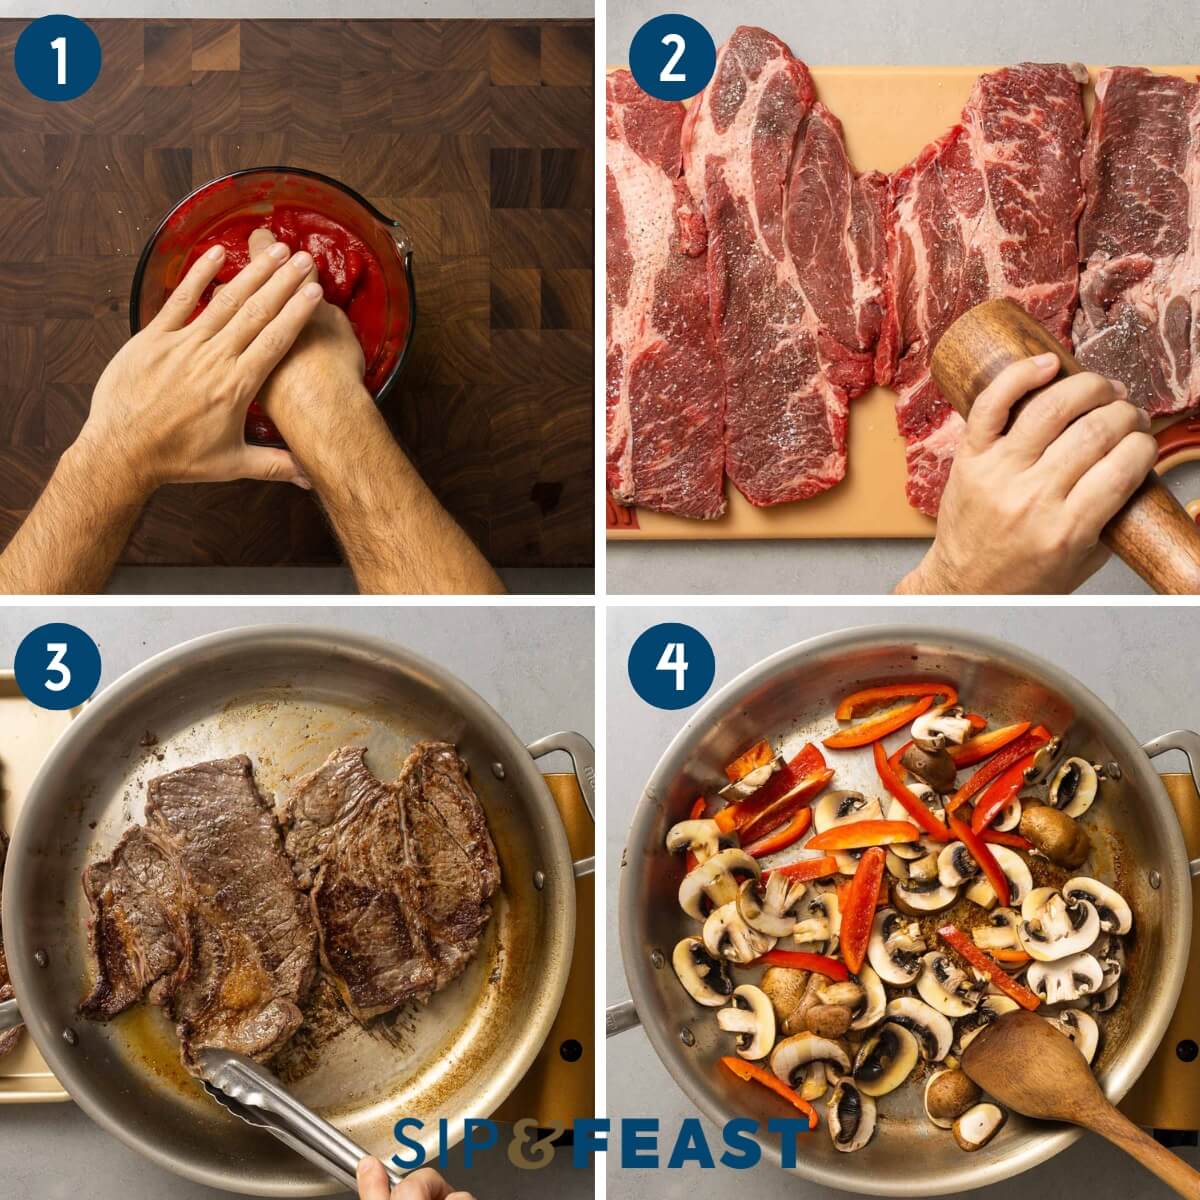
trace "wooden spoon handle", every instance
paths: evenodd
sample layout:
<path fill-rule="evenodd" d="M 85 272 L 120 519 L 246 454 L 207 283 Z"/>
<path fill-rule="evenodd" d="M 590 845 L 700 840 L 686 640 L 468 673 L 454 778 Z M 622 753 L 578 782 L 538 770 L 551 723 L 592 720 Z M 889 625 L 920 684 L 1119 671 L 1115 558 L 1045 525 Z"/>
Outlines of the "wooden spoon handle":
<path fill-rule="evenodd" d="M 999 299 L 980 304 L 957 319 L 941 338 L 932 355 L 931 370 L 936 385 L 950 404 L 965 417 L 979 394 L 1007 366 L 1018 359 L 1050 351 L 1056 353 L 1062 366 L 1056 380 L 1081 371 L 1080 365 L 1037 321 L 1011 300 Z M 1200 529 L 1173 495 L 1152 473 L 1105 528 L 1101 539 L 1157 592 L 1167 594 L 1200 594 Z M 1036 390 L 1014 405 L 1011 420 L 1041 389 Z"/>
<path fill-rule="evenodd" d="M 1200 1200 L 1200 1173 L 1157 1142 L 1111 1105 L 1105 1104 L 1089 1116 L 1088 1127 L 1137 1160 L 1156 1175 L 1179 1195 L 1192 1200 Z"/>

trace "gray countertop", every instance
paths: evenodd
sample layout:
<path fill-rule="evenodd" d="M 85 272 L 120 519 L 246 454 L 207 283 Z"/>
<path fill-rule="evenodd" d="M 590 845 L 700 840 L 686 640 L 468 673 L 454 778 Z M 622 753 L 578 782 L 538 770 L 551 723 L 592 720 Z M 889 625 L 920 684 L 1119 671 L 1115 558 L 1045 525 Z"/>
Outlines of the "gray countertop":
<path fill-rule="evenodd" d="M 9 666 L 19 640 L 36 625 L 62 620 L 84 628 L 99 644 L 103 663 L 102 688 L 151 655 L 186 640 L 219 629 L 266 622 L 321 625 L 384 638 L 436 660 L 471 686 L 500 712 L 525 742 L 566 727 L 594 738 L 593 611 L 590 607 L 415 607 L 295 608 L 264 613 L 247 608 L 0 607 L 0 665 Z M 146 1161 L 90 1121 L 74 1104 L 0 1106 L 0 1195 L 21 1200 L 214 1200 L 229 1195 L 180 1180 Z M 528 1194 L 531 1181 L 571 1200 L 585 1200 L 593 1195 L 592 1173 L 571 1168 L 569 1152 L 559 1152 L 550 1166 L 533 1173 L 517 1169 L 500 1149 L 479 1156 L 471 1173 L 463 1168 L 459 1151 L 451 1151 L 445 1174 L 458 1187 L 470 1190 L 482 1200 L 518 1200 Z M 545 770 L 570 769 L 554 755 L 540 763 Z"/>
<path fill-rule="evenodd" d="M 1141 741 L 1180 726 L 1200 727 L 1200 696 L 1195 683 L 1194 655 L 1179 652 L 1200 639 L 1200 615 L 1193 608 L 1005 607 L 905 607 L 902 611 L 877 606 L 858 608 L 611 608 L 608 613 L 607 740 L 614 751 L 608 755 L 606 863 L 608 871 L 607 929 L 617 930 L 617 883 L 624 840 L 641 790 L 662 752 L 692 711 L 662 712 L 643 704 L 629 685 L 625 663 L 633 640 L 649 626 L 667 620 L 691 623 L 709 639 L 717 658 L 714 691 L 770 653 L 812 636 L 851 626 L 901 622 L 943 629 L 962 628 L 1000 637 L 1049 660 L 1073 674 L 1121 717 Z M 1025 1200 L 1029 1197 L 1061 1197 L 1065 1200 L 1164 1200 L 1173 1193 L 1096 1137 L 1087 1136 L 1069 1150 L 1031 1172 L 969 1195 L 974 1200 Z M 682 1117 L 696 1115 L 639 1030 L 610 1039 L 607 1046 L 608 1110 L 614 1122 L 624 1116 L 658 1116 L 665 1134 L 677 1130 Z M 680 1200 L 713 1190 L 713 1175 L 694 1166 L 653 1172 L 616 1170 L 616 1151 L 608 1156 L 610 1195 L 625 1200 Z M 716 1177 L 718 1186 L 750 1190 L 757 1200 L 828 1200 L 847 1195 L 791 1176 L 769 1165 Z M 628 996 L 614 931 L 606 955 L 607 1000 L 610 1004 Z M 718 1144 L 714 1125 L 704 1122 L 710 1144 Z M 1200 1168 L 1200 1150 L 1181 1152 Z M 1182 769 L 1167 758 L 1162 769 Z"/>
<path fill-rule="evenodd" d="M 684 11 L 707 26 L 719 46 L 739 21 L 761 25 L 784 39 L 798 56 L 811 64 L 992 64 L 1031 60 L 1081 61 L 1089 63 L 1184 63 L 1200 58 L 1200 9 L 1163 0 L 1094 0 L 1086 6 L 1030 0 L 963 6 L 959 0 L 925 0 L 919 5 L 883 0 L 854 0 L 847 4 L 797 4 L 790 0 L 760 0 L 740 7 L 721 0 L 694 0 Z M 757 542 L 609 543 L 607 563 L 608 591 L 613 594 L 821 594 L 864 595 L 888 592 L 919 559 L 926 543 L 908 540 Z M 644 21 L 664 10 L 640 0 L 608 0 L 607 61 L 612 64 L 627 62 L 629 42 Z M 1081 590 L 1096 594 L 1147 594 L 1140 580 L 1118 562 L 1112 562 Z M 1200 496 L 1200 471 L 1188 466 L 1174 473 L 1171 481 L 1183 501 Z"/>

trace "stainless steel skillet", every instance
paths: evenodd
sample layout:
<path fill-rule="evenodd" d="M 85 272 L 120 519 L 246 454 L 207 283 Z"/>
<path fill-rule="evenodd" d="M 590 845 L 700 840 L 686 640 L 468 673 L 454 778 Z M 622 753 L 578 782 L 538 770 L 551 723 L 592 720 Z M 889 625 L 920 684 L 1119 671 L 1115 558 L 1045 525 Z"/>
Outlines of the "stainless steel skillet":
<path fill-rule="evenodd" d="M 399 1117 L 420 1117 L 428 1125 L 419 1140 L 432 1147 L 443 1117 L 452 1143 L 461 1137 L 464 1117 L 489 1115 L 522 1077 L 548 1033 L 565 987 L 574 935 L 574 869 L 560 818 L 533 759 L 559 749 L 570 753 L 590 809 L 593 777 L 590 745 L 578 734 L 556 734 L 526 748 L 486 702 L 441 667 L 384 641 L 318 628 L 260 626 L 223 632 L 188 642 L 149 659 L 97 696 L 59 741 L 32 786 L 13 835 L 2 899 L 6 949 L 22 1016 L 45 1059 L 68 1092 L 97 1122 L 161 1165 L 198 1182 L 235 1191 L 274 1196 L 320 1195 L 336 1190 L 329 1180 L 263 1133 L 249 1128 L 215 1105 L 179 1064 L 176 1041 L 161 1014 L 142 1006 L 104 1026 L 77 1019 L 74 1009 L 86 986 L 86 906 L 79 880 L 85 863 L 110 850 L 129 823 L 142 817 L 146 778 L 194 762 L 241 752 L 251 756 L 260 788 L 268 795 L 348 741 L 367 745 L 369 762 L 384 779 L 394 774 L 409 746 L 424 737 L 454 740 L 467 761 L 501 859 L 503 882 L 484 942 L 468 971 L 426 1006 L 408 1013 L 397 1048 L 354 1028 L 328 1045 L 293 1092 L 369 1150 L 386 1156 L 396 1150 L 392 1130 Z"/>

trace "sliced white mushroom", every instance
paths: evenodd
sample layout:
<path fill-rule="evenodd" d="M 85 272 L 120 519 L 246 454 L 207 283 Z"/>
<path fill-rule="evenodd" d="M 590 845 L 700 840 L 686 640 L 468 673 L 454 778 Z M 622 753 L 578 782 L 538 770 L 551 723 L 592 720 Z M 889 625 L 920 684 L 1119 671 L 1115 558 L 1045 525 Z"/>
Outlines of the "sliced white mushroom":
<path fill-rule="evenodd" d="M 927 948 L 917 924 L 907 922 L 892 908 L 883 908 L 876 913 L 868 944 L 868 962 L 883 982 L 899 986 L 906 986 L 915 980 L 921 969 L 921 956 Z"/>
<path fill-rule="evenodd" d="M 860 1005 L 853 1010 L 853 1018 L 850 1028 L 857 1031 L 871 1028 L 883 1018 L 887 1000 L 882 980 L 871 964 L 867 962 L 862 965 L 857 977 L 864 991 L 864 998 Z"/>
<path fill-rule="evenodd" d="M 1062 893 L 1068 902 L 1083 899 L 1090 901 L 1098 915 L 1101 929 L 1107 933 L 1122 935 L 1127 934 L 1132 928 L 1133 918 L 1130 906 L 1117 891 L 1093 878 L 1080 876 L 1070 879 L 1063 885 Z"/>
<path fill-rule="evenodd" d="M 1049 777 L 1061 753 L 1063 745 L 1061 737 L 1055 736 L 1045 745 L 1039 748 L 1035 753 L 1033 764 L 1023 772 L 1026 784 L 1040 783 Z"/>
<path fill-rule="evenodd" d="M 1117 984 L 1125 969 L 1125 955 L 1123 945 L 1118 936 L 1110 934 L 1100 937 L 1090 950 L 1100 963 L 1104 973 L 1101 988 L 1106 991 L 1112 988 Z"/>
<path fill-rule="evenodd" d="M 704 863 L 719 852 L 722 841 L 729 841 L 729 835 L 723 834 L 716 821 L 709 819 L 689 819 L 672 826 L 667 835 L 666 842 L 667 849 L 673 853 L 689 851 L 696 857 L 697 863 Z"/>
<path fill-rule="evenodd" d="M 827 1104 L 827 1121 L 831 1139 L 836 1150 L 843 1152 L 857 1151 L 868 1143 L 875 1130 L 877 1118 L 875 1100 L 864 1094 L 850 1079 L 842 1078 L 835 1087 Z"/>
<path fill-rule="evenodd" d="M 915 885 L 932 885 L 938 882 L 938 862 L 939 852 L 937 848 L 931 848 L 924 854 L 910 861 L 908 865 L 909 883 Z"/>
<path fill-rule="evenodd" d="M 840 931 L 840 911 L 836 890 L 812 892 L 802 903 L 798 913 L 799 918 L 793 928 L 792 937 L 797 945 L 817 952 L 831 955 L 836 952 Z"/>
<path fill-rule="evenodd" d="M 1044 1018 L 1068 1037 L 1090 1065 L 1093 1061 L 1098 1046 L 1099 1036 L 1099 1027 L 1093 1017 L 1087 1013 L 1073 1009 L 1067 1009 L 1054 1016 L 1048 1016 Z"/>
<path fill-rule="evenodd" d="M 1118 1001 L 1120 990 L 1119 980 L 1097 995 L 1091 1005 L 1092 1012 L 1101 1013 L 1110 1011 Z"/>
<path fill-rule="evenodd" d="M 1014 797 L 1001 811 L 992 824 L 993 828 L 1002 832 L 1011 831 L 1019 825 L 1023 809 L 1020 797 Z"/>
<path fill-rule="evenodd" d="M 705 922 L 702 935 L 705 947 L 710 954 L 740 963 L 749 963 L 774 947 L 777 939 L 754 931 L 743 921 L 738 912 L 736 901 L 732 901 L 712 911 Z"/>
<path fill-rule="evenodd" d="M 1097 774 L 1093 765 L 1079 757 L 1069 757 L 1057 768 L 1051 781 L 1049 792 L 1049 803 L 1072 817 L 1078 817 L 1090 808 L 1096 797 L 1098 785 Z"/>
<path fill-rule="evenodd" d="M 1003 994 L 991 994 L 984 997 L 978 1008 L 972 1013 L 956 1022 L 954 1048 L 960 1055 L 980 1031 L 1003 1013 L 1013 1011 L 1019 1007 L 1015 1001 Z"/>
<path fill-rule="evenodd" d="M 989 1102 L 984 1102 L 975 1105 L 954 1122 L 952 1128 L 956 1142 L 964 1151 L 975 1151 L 986 1145 L 1002 1127 L 1005 1121 L 1005 1112 L 996 1105 Z"/>
<path fill-rule="evenodd" d="M 850 1071 L 850 1060 L 844 1048 L 838 1042 L 807 1031 L 782 1039 L 771 1052 L 769 1065 L 776 1076 L 805 1099 L 811 1101 L 817 1099 L 824 1094 L 828 1081 L 827 1066 L 834 1068 L 838 1073 L 845 1074 Z"/>
<path fill-rule="evenodd" d="M 835 791 L 824 794 L 813 806 L 813 828 L 818 834 L 837 826 L 858 821 L 883 819 L 881 802 L 875 798 L 868 799 L 858 792 L 850 791 Z"/>
<path fill-rule="evenodd" d="M 784 766 L 783 756 L 777 754 L 770 762 L 754 769 L 740 779 L 729 783 L 720 789 L 718 795 L 725 800 L 736 803 L 748 799 L 778 771 Z"/>
<path fill-rule="evenodd" d="M 947 887 L 955 888 L 981 875 L 981 868 L 962 841 L 954 841 L 945 845 L 938 855 L 938 877 L 941 884 Z"/>
<path fill-rule="evenodd" d="M 900 1024 L 889 1021 L 863 1043 L 856 1057 L 854 1067 L 854 1079 L 862 1094 L 876 1098 L 894 1090 L 905 1082 L 917 1064 L 920 1052 L 917 1039 L 911 1030 Z"/>
<path fill-rule="evenodd" d="M 977 926 L 972 930 L 972 937 L 976 945 L 985 950 L 1015 949 L 1019 947 L 1018 930 L 1021 915 L 1012 907 L 997 907 L 989 913 L 985 924 Z"/>
<path fill-rule="evenodd" d="M 915 719 L 911 727 L 911 737 L 916 744 L 927 750 L 943 749 L 948 743 L 960 745 L 971 735 L 972 725 L 960 705 L 932 708 Z"/>
<path fill-rule="evenodd" d="M 889 853 L 901 859 L 909 861 L 922 858 L 939 848 L 939 844 L 926 837 L 922 837 L 915 843 L 894 843 L 887 848 Z M 936 793 L 927 785 L 914 779 L 909 785 L 909 790 L 925 804 L 935 816 L 940 816 L 941 810 L 935 806 L 938 798 Z M 891 821 L 912 821 L 908 811 L 898 800 L 891 798 L 885 811 L 885 819 Z"/>
<path fill-rule="evenodd" d="M 1070 902 L 1055 889 L 1043 887 L 1032 890 L 1021 904 L 1022 919 L 1018 927 L 1018 936 L 1023 949 L 1039 962 L 1052 962 L 1069 957 L 1087 949 L 1094 943 L 1100 931 L 1099 917 L 1094 906 L 1085 897 Z"/>
<path fill-rule="evenodd" d="M 747 984 L 735 989 L 729 1005 L 717 1012 L 717 1023 L 723 1031 L 736 1034 L 736 1053 L 748 1060 L 757 1060 L 768 1056 L 775 1042 L 776 1026 L 774 1011 L 770 1000 L 760 988 Z"/>
<path fill-rule="evenodd" d="M 897 883 L 893 889 L 893 900 L 902 911 L 911 915 L 924 915 L 940 912 L 952 906 L 958 898 L 957 888 L 946 887 L 936 880 L 926 883 L 911 878 L 908 884 Z"/>
<path fill-rule="evenodd" d="M 885 1019 L 909 1029 L 916 1037 L 923 1057 L 931 1061 L 942 1061 L 949 1052 L 953 1039 L 953 1029 L 949 1020 L 926 1003 L 912 996 L 901 996 L 890 1001 L 885 1010 Z"/>
<path fill-rule="evenodd" d="M 887 873 L 900 882 L 906 882 L 909 878 L 909 867 L 908 860 L 895 854 L 893 848 L 889 847 L 885 852 L 885 866 Z"/>
<path fill-rule="evenodd" d="M 1020 904 L 1033 888 L 1033 879 L 1028 865 L 1022 857 L 1010 848 L 1000 845 L 991 845 L 989 849 L 1009 882 L 1010 904 Z M 984 908 L 991 908 L 997 903 L 997 895 L 990 882 L 982 877 L 973 882 L 964 893 L 967 898 Z"/>
<path fill-rule="evenodd" d="M 942 1129 L 950 1129 L 956 1119 L 980 1100 L 980 1088 L 959 1068 L 949 1068 L 932 1072 L 926 1081 L 923 1098 L 926 1115 L 931 1123 Z"/>
<path fill-rule="evenodd" d="M 698 1003 L 710 1007 L 720 1007 L 727 1002 L 733 990 L 726 963 L 718 956 L 710 955 L 701 940 L 695 937 L 686 937 L 676 944 L 672 956 L 672 966 L 683 987 Z"/>
<path fill-rule="evenodd" d="M 738 912 L 744 922 L 756 932 L 776 938 L 790 936 L 796 923 L 795 910 L 808 890 L 803 882 L 790 880 L 783 872 L 771 872 L 761 898 L 759 881 L 747 878 L 740 886 L 736 900 Z"/>
<path fill-rule="evenodd" d="M 956 1018 L 965 1016 L 976 1008 L 982 996 L 982 986 L 946 955 L 938 950 L 932 950 L 924 954 L 922 970 L 917 980 L 917 991 L 921 998 L 934 1009 L 949 1017 Z"/>
<path fill-rule="evenodd" d="M 756 860 L 738 848 L 729 848 L 719 852 L 690 871 L 681 882 L 678 895 L 680 906 L 686 914 L 698 920 L 703 920 L 705 916 L 703 905 L 706 897 L 713 907 L 720 907 L 735 900 L 739 886 L 737 874 L 750 875 L 757 879 L 762 872 Z"/>
<path fill-rule="evenodd" d="M 1083 952 L 1050 962 L 1036 961 L 1030 964 L 1026 976 L 1026 984 L 1032 992 L 1048 1004 L 1064 1003 L 1095 994 L 1100 990 L 1103 979 L 1103 971 L 1097 959 L 1089 953 Z"/>

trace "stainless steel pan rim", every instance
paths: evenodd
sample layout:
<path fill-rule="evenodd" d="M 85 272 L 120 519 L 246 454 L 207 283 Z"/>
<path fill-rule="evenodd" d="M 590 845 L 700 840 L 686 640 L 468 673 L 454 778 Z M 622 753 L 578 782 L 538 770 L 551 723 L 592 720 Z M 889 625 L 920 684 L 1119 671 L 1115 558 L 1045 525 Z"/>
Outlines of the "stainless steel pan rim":
<path fill-rule="evenodd" d="M 23 815 L 13 832 L 3 898 L 3 919 L 10 968 L 17 997 L 36 995 L 35 945 L 22 919 L 21 902 L 36 886 L 38 864 L 29 851 L 31 821 L 25 818 L 41 805 L 53 805 L 62 780 L 55 780 L 56 765 L 84 752 L 104 725 L 107 711 L 120 711 L 151 681 L 265 649 L 280 654 L 327 654 L 433 688 L 447 707 L 461 713 L 465 726 L 497 749 L 497 776 L 537 820 L 543 876 L 538 890 L 544 907 L 541 922 L 548 943 L 566 951 L 549 957 L 544 975 L 528 983 L 537 1001 L 529 1003 L 530 1018 L 500 1070 L 475 1076 L 471 1115 L 487 1116 L 501 1104 L 531 1065 L 547 1035 L 566 987 L 575 928 L 574 874 L 565 829 L 534 759 L 558 749 L 570 753 L 590 808 L 592 770 L 589 742 L 575 734 L 549 735 L 527 748 L 485 700 L 442 667 L 390 642 L 337 629 L 294 625 L 259 625 L 220 631 L 184 642 L 147 659 L 101 692 L 64 733 L 32 784 Z M 135 1126 L 114 1116 L 97 1081 L 62 1036 L 62 1027 L 33 1003 L 21 1014 L 41 1054 L 72 1097 L 97 1123 L 160 1166 L 199 1183 L 265 1195 L 324 1195 L 340 1189 L 319 1177 L 283 1185 L 251 1185 L 230 1161 L 219 1172 L 195 1168 L 156 1138 L 151 1114 Z M 453 1141 L 461 1137 L 461 1118 L 451 1133 Z"/>
<path fill-rule="evenodd" d="M 828 659 L 843 654 L 913 645 L 995 659 L 1070 698 L 1078 714 L 1098 724 L 1163 833 L 1171 869 L 1163 871 L 1160 896 L 1164 911 L 1172 912 L 1171 945 L 1182 952 L 1169 954 L 1154 967 L 1161 981 L 1160 994 L 1170 1000 L 1143 1014 L 1102 1083 L 1114 1103 L 1126 1094 L 1154 1053 L 1169 1023 L 1183 981 L 1191 932 L 1190 874 L 1184 838 L 1165 790 L 1147 755 L 1169 749 L 1200 750 L 1196 735 L 1168 735 L 1143 748 L 1101 700 L 1062 669 L 1004 642 L 973 632 L 901 625 L 875 625 L 841 630 L 792 645 L 760 661 L 727 684 L 690 717 L 662 755 L 644 791 L 628 835 L 619 896 L 620 946 L 633 1003 L 615 1006 L 609 1017 L 609 1033 L 617 1033 L 641 1021 L 655 1052 L 700 1112 L 719 1126 L 740 1114 L 722 1104 L 678 1037 L 678 1029 L 669 1027 L 654 998 L 654 968 L 645 942 L 639 942 L 644 901 L 639 874 L 628 865 L 633 856 L 647 850 L 670 789 L 695 756 L 695 745 L 702 732 L 747 703 L 754 694 L 804 655 Z M 917 1164 L 911 1178 L 870 1178 L 846 1156 L 832 1168 L 806 1160 L 802 1144 L 795 1172 L 822 1185 L 880 1195 L 925 1197 L 984 1186 L 1026 1171 L 1071 1145 L 1081 1134 L 1076 1128 L 1048 1125 L 1023 1147 L 997 1162 L 979 1163 L 964 1153 L 961 1166 L 930 1179 Z M 764 1138 L 765 1157 L 779 1164 L 778 1144 Z"/>

